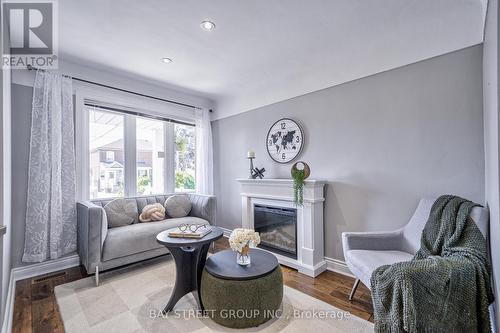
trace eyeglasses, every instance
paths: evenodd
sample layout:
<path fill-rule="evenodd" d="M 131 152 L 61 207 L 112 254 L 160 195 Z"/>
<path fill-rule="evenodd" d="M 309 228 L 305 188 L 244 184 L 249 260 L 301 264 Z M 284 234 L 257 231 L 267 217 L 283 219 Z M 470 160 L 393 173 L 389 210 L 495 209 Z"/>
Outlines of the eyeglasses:
<path fill-rule="evenodd" d="M 195 232 L 199 229 L 208 227 L 204 224 L 182 224 L 178 227 L 181 232 L 186 232 L 188 231 Z"/>

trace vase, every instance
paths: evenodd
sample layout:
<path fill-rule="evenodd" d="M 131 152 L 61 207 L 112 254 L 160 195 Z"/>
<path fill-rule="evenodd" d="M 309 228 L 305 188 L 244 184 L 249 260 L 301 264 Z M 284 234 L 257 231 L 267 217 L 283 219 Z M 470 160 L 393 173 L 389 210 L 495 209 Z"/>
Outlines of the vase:
<path fill-rule="evenodd" d="M 239 265 L 246 266 L 250 264 L 251 260 L 249 253 L 249 250 L 250 248 L 248 244 L 244 246 L 241 251 L 237 251 L 237 262 Z"/>

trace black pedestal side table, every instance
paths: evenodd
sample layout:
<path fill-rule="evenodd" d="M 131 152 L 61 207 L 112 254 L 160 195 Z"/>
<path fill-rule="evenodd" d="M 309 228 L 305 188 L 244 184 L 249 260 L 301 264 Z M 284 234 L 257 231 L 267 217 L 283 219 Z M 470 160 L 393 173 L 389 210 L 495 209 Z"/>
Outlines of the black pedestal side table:
<path fill-rule="evenodd" d="M 219 228 L 213 227 L 212 231 L 200 239 L 168 237 L 168 233 L 173 229 L 161 232 L 157 236 L 157 241 L 168 249 L 171 253 L 174 259 L 176 267 L 176 278 L 174 288 L 169 301 L 163 311 L 165 313 L 171 311 L 179 300 L 185 295 L 192 292 L 200 310 L 204 309 L 202 304 L 200 291 L 201 277 L 204 268 L 209 247 L 211 243 L 219 239 L 223 236 L 223 231 Z"/>

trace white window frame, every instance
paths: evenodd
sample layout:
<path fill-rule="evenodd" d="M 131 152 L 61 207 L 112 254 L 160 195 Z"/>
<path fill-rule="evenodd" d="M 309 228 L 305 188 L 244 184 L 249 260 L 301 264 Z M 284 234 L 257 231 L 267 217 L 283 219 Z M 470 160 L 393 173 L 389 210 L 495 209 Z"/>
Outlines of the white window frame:
<path fill-rule="evenodd" d="M 195 113 L 192 109 L 173 105 L 168 103 L 105 88 L 91 86 L 84 84 L 75 84 L 75 132 L 76 136 L 75 145 L 76 149 L 77 183 L 77 200 L 92 200 L 100 198 L 90 199 L 89 128 L 89 114 L 85 110 L 85 101 L 95 101 L 136 111 L 148 115 L 169 118 L 188 123 L 195 123 Z M 124 125 L 125 167 L 124 176 L 125 186 L 124 197 L 132 197 L 137 196 L 136 161 L 136 116 L 124 114 Z M 165 149 L 164 178 L 164 185 L 165 193 L 175 193 L 175 152 L 174 123 L 164 122 L 164 145 Z"/>

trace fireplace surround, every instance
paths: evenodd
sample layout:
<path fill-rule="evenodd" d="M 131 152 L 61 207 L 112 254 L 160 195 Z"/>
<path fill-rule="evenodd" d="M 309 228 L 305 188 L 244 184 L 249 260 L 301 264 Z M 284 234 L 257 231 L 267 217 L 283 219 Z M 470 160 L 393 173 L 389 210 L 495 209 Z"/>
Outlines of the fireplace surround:
<path fill-rule="evenodd" d="M 242 227 L 255 229 L 261 233 L 261 238 L 265 238 L 260 248 L 273 252 L 281 264 L 297 269 L 301 273 L 314 277 L 318 275 L 326 269 L 326 263 L 324 259 L 324 223 L 323 219 L 324 193 L 325 182 L 316 180 L 306 180 L 304 187 L 304 199 L 303 206 L 296 207 L 293 201 L 293 181 L 289 179 L 237 179 L 241 186 L 242 210 Z M 295 252 L 293 248 L 293 236 L 295 236 Z"/>

